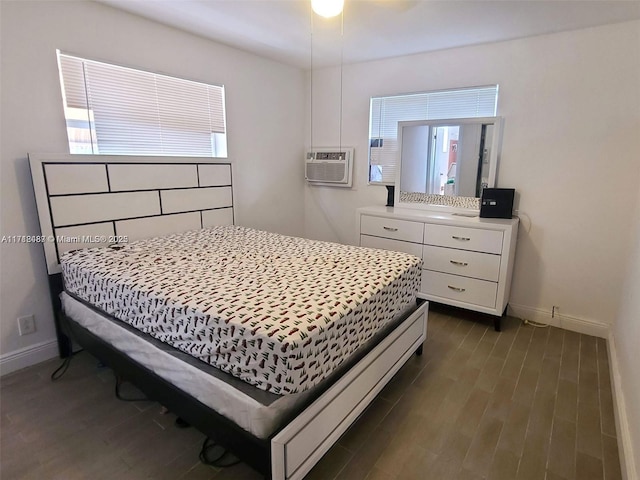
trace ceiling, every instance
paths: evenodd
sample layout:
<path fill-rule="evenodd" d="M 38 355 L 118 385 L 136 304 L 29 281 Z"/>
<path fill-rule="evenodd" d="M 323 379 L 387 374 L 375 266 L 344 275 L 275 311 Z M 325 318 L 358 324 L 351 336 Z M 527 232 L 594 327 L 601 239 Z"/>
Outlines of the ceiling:
<path fill-rule="evenodd" d="M 98 0 L 103 3 L 234 47 L 304 69 L 314 67 L 351 63 L 470 45 L 493 42 L 640 19 L 640 0 L 345 0 L 344 18 L 325 19 L 311 13 L 309 0 Z"/>

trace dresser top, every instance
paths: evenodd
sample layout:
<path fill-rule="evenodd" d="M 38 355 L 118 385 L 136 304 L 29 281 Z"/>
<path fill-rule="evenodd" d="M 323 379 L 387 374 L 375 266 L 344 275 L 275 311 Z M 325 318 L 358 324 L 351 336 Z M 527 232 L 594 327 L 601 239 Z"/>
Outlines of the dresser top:
<path fill-rule="evenodd" d="M 517 225 L 520 220 L 516 217 L 509 219 L 480 218 L 478 212 L 462 213 L 456 213 L 440 212 L 433 210 L 423 210 L 404 208 L 380 206 L 368 206 L 357 209 L 358 213 L 404 220 L 432 223 L 451 224 L 478 228 L 497 229 L 502 229 L 512 227 Z"/>

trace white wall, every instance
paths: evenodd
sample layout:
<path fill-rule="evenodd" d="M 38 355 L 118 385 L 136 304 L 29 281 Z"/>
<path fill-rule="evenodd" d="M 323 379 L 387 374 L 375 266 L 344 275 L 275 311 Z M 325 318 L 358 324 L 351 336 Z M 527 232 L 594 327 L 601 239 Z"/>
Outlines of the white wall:
<path fill-rule="evenodd" d="M 614 25 L 345 66 L 343 70 L 343 119 L 342 144 L 355 147 L 354 187 L 350 190 L 306 186 L 306 236 L 356 244 L 355 208 L 370 204 L 385 204 L 385 187 L 367 185 L 367 156 L 369 101 L 370 96 L 498 83 L 500 87 L 498 113 L 505 118 L 501 164 L 498 173 L 498 187 L 515 187 L 519 195 L 519 208 L 522 220 L 510 303 L 526 313 L 549 318 L 554 304 L 566 320 L 593 322 L 607 326 L 614 322 L 630 246 L 629 239 L 634 227 L 630 217 L 640 176 L 640 21 Z M 338 143 L 339 93 L 339 68 L 314 71 L 313 94 L 313 143 L 318 146 Z"/>
<path fill-rule="evenodd" d="M 627 442 L 625 454 L 627 463 L 630 470 L 628 480 L 640 479 L 640 373 L 638 369 L 638 347 L 640 343 L 640 188 L 638 188 L 638 198 L 635 213 L 631 217 L 635 224 L 635 238 L 632 251 L 628 261 L 628 273 L 626 277 L 625 287 L 620 298 L 620 310 L 616 319 L 612 337 L 615 348 L 613 352 L 616 356 L 618 371 L 613 374 L 619 374 L 618 393 L 623 399 L 623 403 L 618 399 L 618 406 L 626 406 L 625 412 L 621 412 L 622 419 L 626 418 L 626 423 L 621 428 L 629 428 L 618 436 Z M 619 448 L 622 452 L 623 445 L 619 443 Z"/>
<path fill-rule="evenodd" d="M 68 148 L 55 53 L 56 49 L 90 58 L 226 86 L 226 96 L 229 157 L 233 162 L 237 224 L 301 236 L 303 232 L 303 152 L 304 76 L 301 71 L 140 18 L 97 3 L 84 1 L 23 2 L 1 1 L 2 72 L 1 77 L 1 235 L 36 235 L 39 231 L 26 154 L 30 152 L 68 152 Z M 56 353 L 54 332 L 42 249 L 40 245 L 1 244 L 0 324 L 0 360 L 4 371 Z M 35 313 L 38 331 L 31 335 L 18 337 L 16 317 Z"/>

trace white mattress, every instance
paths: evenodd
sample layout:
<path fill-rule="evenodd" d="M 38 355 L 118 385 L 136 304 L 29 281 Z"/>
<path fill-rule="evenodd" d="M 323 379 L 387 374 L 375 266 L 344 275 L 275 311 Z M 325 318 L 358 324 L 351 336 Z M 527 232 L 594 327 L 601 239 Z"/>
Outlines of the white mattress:
<path fill-rule="evenodd" d="M 222 379 L 212 375 L 191 364 L 184 362 L 166 350 L 160 349 L 140 336 L 124 328 L 65 293 L 60 296 L 65 314 L 92 333 L 156 374 L 259 438 L 267 438 L 281 424 L 283 417 L 298 405 L 306 400 L 311 391 L 290 395 L 279 396 L 278 399 L 266 405 Z"/>
<path fill-rule="evenodd" d="M 264 390 L 277 394 L 297 393 L 309 389 L 325 378 L 354 352 L 415 301 L 420 281 L 421 259 L 407 254 L 295 238 L 234 226 L 221 226 L 130 243 L 119 249 L 104 248 L 80 250 L 63 255 L 61 259 L 65 289 L 82 300 L 156 338 Z"/>

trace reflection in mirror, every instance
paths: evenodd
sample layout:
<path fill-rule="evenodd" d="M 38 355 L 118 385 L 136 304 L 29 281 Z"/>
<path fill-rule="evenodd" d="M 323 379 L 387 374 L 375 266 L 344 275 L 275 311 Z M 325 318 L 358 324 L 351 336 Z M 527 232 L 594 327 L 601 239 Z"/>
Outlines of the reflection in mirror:
<path fill-rule="evenodd" d="M 446 197 L 469 197 L 469 201 L 479 198 L 484 187 L 494 187 L 500 126 L 498 117 L 482 118 L 398 122 L 398 139 L 400 143 L 400 167 L 396 185 L 400 202 L 435 203 L 441 205 L 461 205 L 460 199 L 448 202 Z M 441 199 L 434 200 L 434 196 L 445 196 Z"/>

